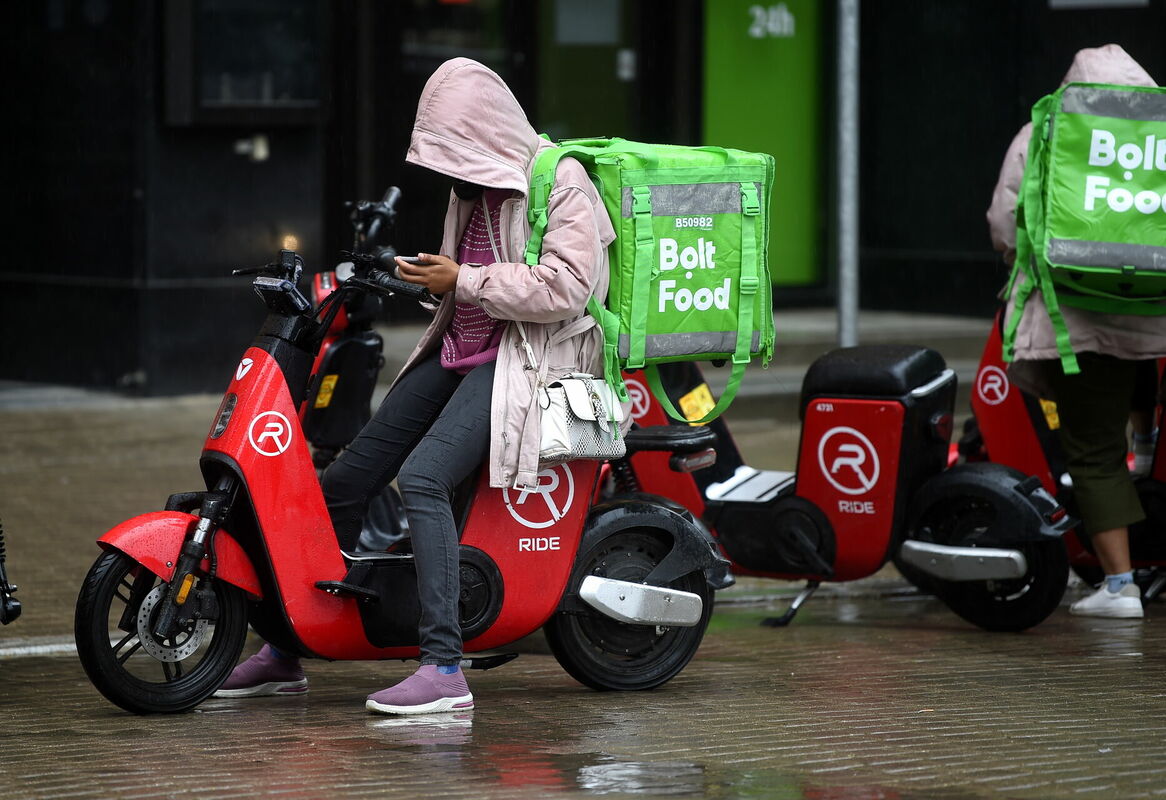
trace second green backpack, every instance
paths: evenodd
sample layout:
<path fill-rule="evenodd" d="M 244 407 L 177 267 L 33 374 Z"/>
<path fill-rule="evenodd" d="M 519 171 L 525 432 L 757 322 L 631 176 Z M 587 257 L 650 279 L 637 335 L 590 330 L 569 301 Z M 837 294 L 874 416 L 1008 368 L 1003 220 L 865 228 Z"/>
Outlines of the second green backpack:
<path fill-rule="evenodd" d="M 616 138 L 567 140 L 540 153 L 533 169 L 528 212 L 532 228 L 525 255 L 528 264 L 538 263 L 547 217 L 547 204 L 558 162 L 566 155 L 581 161 L 598 188 L 617 235 L 609 250 L 611 276 L 606 308 L 592 300 L 587 307 L 604 331 L 606 380 L 626 399 L 621 368 L 644 369 L 654 395 L 673 419 L 684 420 L 663 391 L 655 364 L 689 360 L 732 360 L 732 369 L 727 387 L 711 412 L 691 422 L 707 422 L 722 413 L 736 394 L 746 366 L 757 355 L 767 364 L 773 352 L 772 286 L 767 261 L 769 197 L 775 172 L 772 155 L 721 148 L 646 144 Z"/>
<path fill-rule="evenodd" d="M 1023 307 L 1034 293 L 1041 297 L 1051 318 L 1064 371 L 1070 375 L 1079 371 L 1060 305 L 1113 314 L 1166 315 L 1166 89 L 1072 82 L 1038 101 L 1032 112 L 1033 131 L 1018 199 L 1016 259 L 1010 285 L 1021 279 L 1014 310 L 1004 329 L 1004 358 L 1010 361 Z"/>

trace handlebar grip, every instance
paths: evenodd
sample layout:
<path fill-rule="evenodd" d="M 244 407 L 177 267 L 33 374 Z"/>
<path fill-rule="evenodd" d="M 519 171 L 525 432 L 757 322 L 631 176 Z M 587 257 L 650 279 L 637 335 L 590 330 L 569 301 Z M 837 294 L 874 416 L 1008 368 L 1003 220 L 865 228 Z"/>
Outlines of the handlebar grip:
<path fill-rule="evenodd" d="M 419 300 L 431 300 L 432 297 L 424 286 L 414 284 L 401 280 L 382 270 L 371 269 L 368 274 L 368 280 L 377 286 L 393 293 L 399 294 Z"/>
<path fill-rule="evenodd" d="M 392 277 L 397 278 L 397 266 L 395 259 L 397 253 L 395 249 L 391 247 L 378 247 L 374 253 L 374 256 L 381 269 L 388 273 Z"/>
<path fill-rule="evenodd" d="M 381 202 L 391 211 L 395 211 L 395 208 L 401 196 L 401 190 L 395 185 L 389 187 L 386 191 L 384 196 Z"/>

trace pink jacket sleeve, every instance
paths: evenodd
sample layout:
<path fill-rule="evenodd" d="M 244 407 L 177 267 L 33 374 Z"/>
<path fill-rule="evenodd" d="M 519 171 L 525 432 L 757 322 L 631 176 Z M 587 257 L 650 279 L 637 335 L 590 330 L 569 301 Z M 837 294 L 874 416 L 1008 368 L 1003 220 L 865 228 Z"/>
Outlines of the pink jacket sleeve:
<path fill-rule="evenodd" d="M 456 296 L 459 301 L 479 304 L 495 319 L 515 320 L 543 323 L 572 319 L 583 312 L 597 280 L 597 270 L 603 266 L 606 245 L 615 237 L 602 207 L 592 199 L 579 181 L 587 179 L 581 165 L 564 159 L 557 173 L 556 185 L 548 200 L 548 223 L 539 263 L 533 266 L 518 262 L 495 263 L 479 268 L 476 276 L 459 276 Z"/>
<path fill-rule="evenodd" d="M 1015 260 L 1016 240 L 1016 221 L 1015 216 L 1018 193 L 1025 166 L 1028 147 L 1032 132 L 1032 123 L 1027 123 L 1016 135 L 1009 146 L 1003 161 L 990 206 L 986 215 L 993 245 L 996 250 L 1002 252 L 1005 261 L 1010 267 Z"/>

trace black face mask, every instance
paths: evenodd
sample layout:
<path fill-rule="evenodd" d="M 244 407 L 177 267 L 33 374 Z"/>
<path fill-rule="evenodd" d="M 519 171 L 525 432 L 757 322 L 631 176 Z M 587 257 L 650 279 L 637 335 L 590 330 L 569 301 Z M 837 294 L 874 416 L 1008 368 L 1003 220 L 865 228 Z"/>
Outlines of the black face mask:
<path fill-rule="evenodd" d="M 468 201 L 478 199 L 484 191 L 484 187 L 476 184 L 464 181 L 455 181 L 453 188 L 455 195 L 460 199 Z"/>

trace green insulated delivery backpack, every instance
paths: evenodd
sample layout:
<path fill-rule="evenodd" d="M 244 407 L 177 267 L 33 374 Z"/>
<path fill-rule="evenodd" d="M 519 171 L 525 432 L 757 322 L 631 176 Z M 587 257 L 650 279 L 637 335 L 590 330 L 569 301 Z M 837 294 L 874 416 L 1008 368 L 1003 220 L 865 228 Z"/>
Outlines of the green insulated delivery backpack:
<path fill-rule="evenodd" d="M 1071 83 L 1037 102 L 1032 111 L 1033 131 L 1017 205 L 1017 252 L 1009 289 L 1020 277 L 1015 309 L 1004 330 L 1004 358 L 1011 360 L 1023 305 L 1035 291 L 1041 294 L 1052 322 L 1063 367 L 1067 375 L 1079 372 L 1060 305 L 1114 314 L 1166 315 L 1166 173 L 1166 89 L 1095 84 Z"/>
<path fill-rule="evenodd" d="M 533 168 L 529 209 L 532 232 L 524 255 L 528 265 L 538 263 L 547 217 L 547 204 L 558 162 L 566 155 L 579 159 L 596 184 L 618 236 L 609 248 L 610 284 L 606 309 L 592 299 L 587 308 L 604 331 L 606 379 L 624 400 L 627 396 L 620 368 L 643 368 L 655 397 L 673 418 L 684 421 L 664 392 L 655 365 L 675 361 L 732 359 L 732 371 L 723 395 L 708 414 L 691 422 L 708 422 L 723 412 L 736 394 L 746 366 L 756 354 L 767 364 L 773 351 L 772 286 L 767 264 L 768 208 L 774 173 L 773 156 L 721 148 L 643 144 L 616 138 L 567 140 L 540 153 Z"/>

